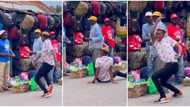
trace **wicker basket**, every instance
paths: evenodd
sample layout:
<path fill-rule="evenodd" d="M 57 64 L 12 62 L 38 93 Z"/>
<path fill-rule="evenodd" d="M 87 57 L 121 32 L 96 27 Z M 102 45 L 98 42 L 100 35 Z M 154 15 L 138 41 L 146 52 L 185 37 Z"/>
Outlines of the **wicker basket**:
<path fill-rule="evenodd" d="M 186 86 L 190 86 L 190 80 L 188 79 L 184 79 L 183 81 L 183 85 Z"/>
<path fill-rule="evenodd" d="M 74 79 L 75 78 L 82 78 L 87 76 L 87 70 L 85 69 L 81 69 L 83 70 L 80 70 L 76 72 L 71 72 L 71 73 L 70 77 Z"/>
<path fill-rule="evenodd" d="M 29 85 L 27 84 L 23 84 L 18 86 L 13 86 L 10 90 L 14 93 L 23 93 L 28 91 L 29 89 Z"/>
<path fill-rule="evenodd" d="M 139 97 L 145 95 L 147 92 L 147 84 L 141 84 L 143 85 L 138 85 L 133 88 L 128 88 L 128 97 L 131 98 Z"/>

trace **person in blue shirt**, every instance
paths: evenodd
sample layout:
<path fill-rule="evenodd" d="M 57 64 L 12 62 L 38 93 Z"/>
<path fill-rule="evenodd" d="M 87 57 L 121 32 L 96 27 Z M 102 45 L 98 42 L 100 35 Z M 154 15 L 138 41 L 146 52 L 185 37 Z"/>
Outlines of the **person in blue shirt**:
<path fill-rule="evenodd" d="M 7 82 L 10 78 L 10 58 L 16 57 L 15 56 L 11 49 L 10 48 L 10 44 L 8 39 L 7 38 L 8 36 L 6 31 L 5 30 L 1 30 L 0 33 L 0 90 L 1 92 L 8 89 L 8 85 Z"/>

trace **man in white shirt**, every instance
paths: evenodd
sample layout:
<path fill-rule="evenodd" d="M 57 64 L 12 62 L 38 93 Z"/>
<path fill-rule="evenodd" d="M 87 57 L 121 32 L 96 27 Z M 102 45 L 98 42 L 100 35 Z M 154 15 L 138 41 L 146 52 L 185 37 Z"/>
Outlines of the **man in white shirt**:
<path fill-rule="evenodd" d="M 97 17 L 93 16 L 92 16 L 89 18 L 88 19 L 91 23 L 92 26 L 91 27 L 89 39 L 90 39 L 89 43 L 89 47 L 93 50 L 93 59 L 95 62 L 96 58 L 100 56 L 100 48 L 102 47 L 103 43 L 103 38 L 100 26 L 99 25 L 97 22 Z"/>
<path fill-rule="evenodd" d="M 41 64 L 39 59 L 38 61 L 37 59 L 39 56 L 39 54 L 42 49 L 43 42 L 41 38 L 41 30 L 39 29 L 37 29 L 34 31 L 35 35 L 34 33 L 35 37 L 33 45 L 33 50 L 32 48 L 33 54 L 31 58 L 33 64 L 38 70 Z"/>
<path fill-rule="evenodd" d="M 166 28 L 164 24 L 163 23 L 159 23 L 157 26 L 156 30 L 155 28 L 155 32 L 154 39 L 155 37 L 154 46 L 155 48 L 158 56 L 162 61 L 166 63 L 166 64 L 162 69 L 158 71 L 153 73 L 152 79 L 160 95 L 160 99 L 154 102 L 168 103 L 169 101 L 166 97 L 165 93 L 163 89 L 163 86 L 169 89 L 173 92 L 174 92 L 173 97 L 180 96 L 182 95 L 182 92 L 175 87 L 169 83 L 167 82 L 170 78 L 171 76 L 176 74 L 178 71 L 178 56 L 180 56 L 182 51 L 182 50 L 179 44 L 174 40 L 168 36 L 166 34 Z M 178 51 L 178 53 L 177 54 L 174 50 L 175 47 Z"/>
<path fill-rule="evenodd" d="M 142 38 L 144 43 L 145 43 L 147 55 L 147 73 L 145 74 L 146 78 L 151 77 L 151 75 L 152 75 L 154 71 L 153 72 L 154 67 L 153 69 L 154 66 L 153 65 L 153 61 L 155 54 L 154 56 L 154 52 L 151 42 L 152 38 L 151 40 L 151 35 L 153 32 L 154 26 L 153 17 L 152 19 L 153 15 L 152 12 L 148 11 L 149 12 L 146 12 L 145 16 L 146 22 L 147 23 L 143 24 L 142 29 Z"/>
<path fill-rule="evenodd" d="M 41 34 L 41 30 L 39 29 L 37 29 L 33 32 L 35 33 L 35 37 L 33 45 L 33 52 L 35 53 L 39 53 L 37 52 L 41 51 L 43 42 L 42 43 Z"/>
<path fill-rule="evenodd" d="M 95 79 L 91 82 L 94 83 L 97 81 L 100 82 L 113 82 L 114 84 L 113 75 L 112 69 L 113 63 L 114 63 L 113 58 L 112 58 L 108 56 L 109 51 L 109 47 L 106 45 L 104 45 L 101 49 L 101 57 L 99 57 L 96 59 L 95 66 L 96 70 L 94 78 Z"/>

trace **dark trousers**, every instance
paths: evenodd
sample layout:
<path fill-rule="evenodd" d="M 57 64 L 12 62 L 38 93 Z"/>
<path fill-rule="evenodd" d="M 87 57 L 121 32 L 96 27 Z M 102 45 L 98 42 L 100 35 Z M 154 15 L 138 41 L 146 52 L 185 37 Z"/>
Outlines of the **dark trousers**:
<path fill-rule="evenodd" d="M 119 76 L 125 78 L 127 78 L 127 74 L 126 73 L 122 73 L 122 72 L 117 71 L 113 73 L 113 77 Z M 103 83 L 108 83 L 112 81 L 110 80 L 106 81 L 102 81 L 98 79 L 97 80 L 98 82 Z"/>
<path fill-rule="evenodd" d="M 160 98 L 162 98 L 166 97 L 165 93 L 162 86 L 163 86 L 169 89 L 175 93 L 179 93 L 179 90 L 169 83 L 168 82 L 168 81 L 172 75 L 175 75 L 178 71 L 178 63 L 168 63 L 163 67 L 165 68 L 163 68 L 159 71 L 154 73 L 152 77 L 152 79 L 154 83 L 157 88 L 158 91 L 160 95 Z"/>
<path fill-rule="evenodd" d="M 45 93 L 47 93 L 48 92 L 45 85 L 44 86 L 43 82 L 40 80 L 43 76 L 44 78 L 47 83 L 47 85 L 50 85 L 51 83 L 51 78 L 50 80 L 48 73 L 49 75 L 49 73 L 53 67 L 53 66 L 46 63 L 43 63 L 39 69 L 35 76 L 35 80 L 36 82 L 39 86 L 44 92 Z"/>
<path fill-rule="evenodd" d="M 117 71 L 113 73 L 113 77 L 117 76 L 125 78 L 127 78 L 127 73 L 123 73 L 119 71 Z"/>

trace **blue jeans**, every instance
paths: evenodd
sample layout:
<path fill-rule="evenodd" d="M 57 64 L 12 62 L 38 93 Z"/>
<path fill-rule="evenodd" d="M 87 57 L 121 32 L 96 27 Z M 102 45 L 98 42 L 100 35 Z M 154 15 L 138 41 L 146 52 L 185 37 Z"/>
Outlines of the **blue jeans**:
<path fill-rule="evenodd" d="M 147 72 L 148 73 L 146 73 L 148 77 L 151 77 L 154 71 L 154 67 L 153 69 L 154 65 L 153 61 L 154 57 L 154 53 L 155 54 L 153 50 L 153 47 L 151 46 L 146 46 L 146 51 L 148 56 L 147 59 L 147 69 L 146 67 Z"/>
<path fill-rule="evenodd" d="M 175 79 L 177 80 L 175 80 L 176 82 L 177 83 L 181 83 L 183 79 L 184 75 L 184 62 L 183 57 L 180 57 L 179 62 L 178 60 L 178 64 L 179 68 L 178 71 L 175 75 Z"/>

